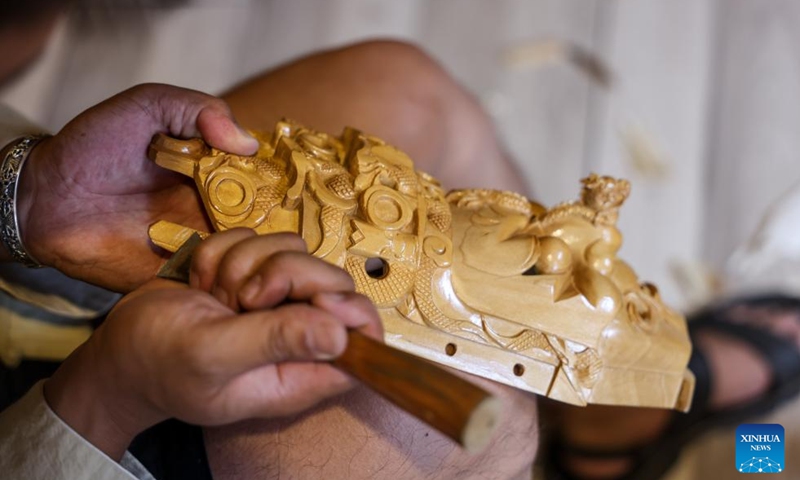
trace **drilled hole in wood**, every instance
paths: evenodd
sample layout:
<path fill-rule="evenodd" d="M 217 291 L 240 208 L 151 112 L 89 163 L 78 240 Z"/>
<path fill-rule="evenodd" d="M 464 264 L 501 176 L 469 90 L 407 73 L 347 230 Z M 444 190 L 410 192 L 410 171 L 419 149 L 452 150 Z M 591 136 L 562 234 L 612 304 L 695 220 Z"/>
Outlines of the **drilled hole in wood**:
<path fill-rule="evenodd" d="M 368 276 L 375 279 L 382 279 L 388 274 L 389 270 L 389 266 L 387 262 L 383 259 L 378 257 L 373 257 L 366 260 L 364 268 Z"/>
<path fill-rule="evenodd" d="M 520 365 L 519 363 L 514 365 L 513 370 L 514 375 L 518 376 L 522 376 L 523 375 L 525 371 L 525 367 L 521 364 Z"/>
<path fill-rule="evenodd" d="M 457 351 L 457 346 L 453 343 L 448 343 L 445 348 L 445 353 L 449 356 L 454 356 Z"/>
<path fill-rule="evenodd" d="M 539 275 L 540 273 L 537 269 L 535 265 L 533 265 L 527 270 L 522 273 L 523 276 L 530 276 Z"/>

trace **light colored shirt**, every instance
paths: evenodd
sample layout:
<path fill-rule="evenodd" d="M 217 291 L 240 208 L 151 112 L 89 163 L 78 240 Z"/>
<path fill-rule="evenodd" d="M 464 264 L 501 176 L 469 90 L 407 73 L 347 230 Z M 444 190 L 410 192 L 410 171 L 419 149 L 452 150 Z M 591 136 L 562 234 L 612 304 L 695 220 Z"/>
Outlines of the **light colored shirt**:
<path fill-rule="evenodd" d="M 128 451 L 118 464 L 84 439 L 57 416 L 48 406 L 43 395 L 43 381 L 40 381 L 20 400 L 0 414 L 0 468 L 3 478 L 33 480 L 85 479 L 90 480 L 156 480 Z"/>
<path fill-rule="evenodd" d="M 20 265 L 8 263 L 0 265 L 0 360 L 11 368 L 24 359 L 61 361 L 90 336 L 92 321 L 105 315 L 121 296 L 67 277 L 54 269 L 28 269 Z M 123 479 L 156 480 L 128 451 L 119 464 L 83 438 L 59 418 L 45 402 L 41 380 L 20 400 L 0 413 L 0 474 L 3 478 L 32 480 L 87 479 Z M 8 107 L 0 104 L 0 148 L 22 136 L 44 132 Z"/>

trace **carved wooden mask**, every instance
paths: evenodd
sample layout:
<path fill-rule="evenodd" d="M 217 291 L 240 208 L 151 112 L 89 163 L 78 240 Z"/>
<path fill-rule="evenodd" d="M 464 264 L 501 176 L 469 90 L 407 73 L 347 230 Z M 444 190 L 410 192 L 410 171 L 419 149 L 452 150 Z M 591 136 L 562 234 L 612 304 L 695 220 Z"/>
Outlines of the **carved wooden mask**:
<path fill-rule="evenodd" d="M 386 343 L 433 361 L 532 392 L 577 405 L 591 403 L 688 409 L 695 379 L 686 368 L 691 348 L 684 318 L 663 304 L 654 285 L 640 282 L 631 268 L 616 256 L 622 238 L 615 225 L 619 208 L 631 189 L 627 181 L 593 175 L 583 180 L 580 200 L 546 208 L 515 193 L 476 189 L 445 192 L 434 178 L 416 170 L 409 156 L 379 139 L 350 128 L 337 138 L 286 121 L 278 123 L 272 135 L 256 132 L 261 144 L 255 157 L 243 157 L 211 149 L 199 140 L 182 141 L 163 136 L 155 139 L 150 153 L 158 165 L 194 178 L 215 230 L 246 226 L 262 234 L 286 231 L 301 233 L 311 253 L 345 269 L 354 278 L 358 291 L 370 297 L 382 315 Z M 153 242 L 174 252 L 194 231 L 179 225 L 161 221 L 149 229 Z"/>

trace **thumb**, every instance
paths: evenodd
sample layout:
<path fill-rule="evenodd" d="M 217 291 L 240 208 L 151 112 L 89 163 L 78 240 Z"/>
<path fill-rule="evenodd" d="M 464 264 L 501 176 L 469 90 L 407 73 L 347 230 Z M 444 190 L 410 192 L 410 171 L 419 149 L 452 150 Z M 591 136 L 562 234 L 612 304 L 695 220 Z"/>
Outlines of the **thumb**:
<path fill-rule="evenodd" d="M 374 305 L 366 296 L 352 292 L 332 293 L 317 293 L 312 299 L 311 304 L 336 317 L 349 328 L 359 329 L 363 333 L 383 342 L 383 328 L 380 317 Z"/>
<path fill-rule="evenodd" d="M 235 123 L 229 108 L 222 100 L 214 99 L 220 101 L 211 103 L 199 112 L 196 121 L 197 129 L 201 137 L 210 145 L 223 151 L 241 155 L 254 155 L 258 148 L 258 141 Z"/>
<path fill-rule="evenodd" d="M 201 336 L 198 340 L 204 344 L 205 358 L 215 367 L 234 375 L 266 365 L 289 361 L 326 361 L 341 355 L 347 345 L 347 336 L 346 327 L 329 313 L 304 303 L 293 303 L 275 309 L 251 312 L 218 321 L 204 327 Z"/>
<path fill-rule="evenodd" d="M 124 93 L 137 103 L 149 103 L 146 99 L 155 99 L 156 110 L 149 110 L 155 121 L 168 130 L 170 134 L 184 138 L 201 137 L 211 146 L 227 152 L 242 155 L 252 155 L 258 150 L 258 141 L 238 126 L 227 103 L 216 97 L 197 91 L 168 85 L 154 84 L 147 84 L 135 87 Z"/>

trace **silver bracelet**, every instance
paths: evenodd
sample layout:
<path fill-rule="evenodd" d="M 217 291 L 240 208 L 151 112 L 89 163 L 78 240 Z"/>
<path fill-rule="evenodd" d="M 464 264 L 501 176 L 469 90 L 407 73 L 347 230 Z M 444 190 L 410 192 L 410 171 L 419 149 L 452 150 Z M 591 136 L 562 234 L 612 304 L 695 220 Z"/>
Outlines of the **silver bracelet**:
<path fill-rule="evenodd" d="M 37 268 L 42 266 L 36 259 L 31 256 L 25 248 L 21 239 L 17 211 L 17 195 L 19 175 L 33 147 L 42 140 L 45 136 L 29 136 L 16 141 L 7 152 L 0 165 L 0 239 L 14 260 L 28 267 Z"/>

